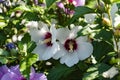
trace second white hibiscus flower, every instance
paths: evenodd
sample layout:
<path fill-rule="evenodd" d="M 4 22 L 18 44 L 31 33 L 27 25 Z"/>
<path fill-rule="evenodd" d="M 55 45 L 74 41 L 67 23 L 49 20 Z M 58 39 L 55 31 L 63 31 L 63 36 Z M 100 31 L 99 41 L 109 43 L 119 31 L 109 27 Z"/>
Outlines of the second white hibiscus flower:
<path fill-rule="evenodd" d="M 59 59 L 60 57 L 60 63 L 63 64 L 65 63 L 68 67 L 74 66 L 73 65 L 78 63 L 80 61 L 78 60 L 83 60 L 87 58 L 91 55 L 93 51 L 93 47 L 91 43 L 87 41 L 87 37 L 85 36 L 80 37 L 76 38 L 77 36 L 77 32 L 79 31 L 79 27 L 76 26 L 76 27 L 71 30 L 70 30 L 67 28 L 62 28 L 58 29 L 57 33 L 57 37 L 60 42 L 59 44 L 60 46 L 60 50 L 52 57 L 55 59 Z"/>

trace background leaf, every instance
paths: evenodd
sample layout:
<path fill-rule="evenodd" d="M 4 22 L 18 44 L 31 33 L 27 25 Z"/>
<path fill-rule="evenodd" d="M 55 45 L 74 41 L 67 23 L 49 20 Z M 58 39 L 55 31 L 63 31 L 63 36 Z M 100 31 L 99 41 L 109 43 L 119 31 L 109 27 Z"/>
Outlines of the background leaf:
<path fill-rule="evenodd" d="M 71 19 L 66 23 L 69 24 L 70 24 L 80 17 L 88 13 L 94 13 L 94 10 L 88 7 L 84 6 L 80 6 L 75 8 L 75 13 Z"/>
<path fill-rule="evenodd" d="M 56 1 L 58 0 L 45 0 L 48 8 Z"/>
<path fill-rule="evenodd" d="M 113 46 L 109 44 L 104 41 L 99 41 L 101 42 L 94 41 L 93 44 L 94 48 L 93 55 L 97 61 L 99 61 L 106 55 L 110 52 L 114 51 L 113 48 Z"/>
<path fill-rule="evenodd" d="M 104 79 L 102 76 L 102 73 L 106 71 L 111 67 L 106 64 L 102 63 L 99 64 L 97 64 L 88 68 L 86 73 L 84 75 L 82 80 L 95 80 L 97 77 L 97 80 L 106 80 L 108 79 Z"/>
<path fill-rule="evenodd" d="M 66 76 L 67 78 L 67 74 L 68 75 L 74 71 L 76 70 L 74 69 L 76 68 L 72 67 L 71 68 L 61 64 L 57 65 L 53 68 L 51 69 L 48 75 L 48 80 L 63 80 Z"/>

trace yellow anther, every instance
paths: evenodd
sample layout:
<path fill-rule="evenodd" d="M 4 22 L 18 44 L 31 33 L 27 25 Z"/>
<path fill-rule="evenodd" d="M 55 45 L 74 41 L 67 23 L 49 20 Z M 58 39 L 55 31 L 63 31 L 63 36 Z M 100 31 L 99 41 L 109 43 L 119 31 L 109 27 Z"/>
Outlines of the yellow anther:
<path fill-rule="evenodd" d="M 73 52 L 73 49 L 74 47 L 72 42 L 70 42 L 69 45 L 69 50 L 70 48 L 69 52 Z"/>
<path fill-rule="evenodd" d="M 45 44 L 51 41 L 51 38 L 47 38 L 49 39 L 45 39 L 42 41 L 40 41 L 41 44 Z"/>

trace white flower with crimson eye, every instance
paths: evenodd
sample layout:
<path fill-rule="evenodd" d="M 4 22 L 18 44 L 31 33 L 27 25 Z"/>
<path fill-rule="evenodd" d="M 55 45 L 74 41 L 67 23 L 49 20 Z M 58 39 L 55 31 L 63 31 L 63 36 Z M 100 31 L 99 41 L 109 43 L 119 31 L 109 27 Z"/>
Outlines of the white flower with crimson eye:
<path fill-rule="evenodd" d="M 91 43 L 87 41 L 87 37 L 85 36 L 80 37 L 76 38 L 77 37 L 77 33 L 79 29 L 79 27 L 74 27 L 71 31 L 67 28 L 62 28 L 58 29 L 57 34 L 57 39 L 61 42 L 59 43 L 60 47 L 60 50 L 52 57 L 55 59 L 59 59 L 60 57 L 60 63 L 63 64 L 65 63 L 68 67 L 70 67 L 78 63 L 80 61 L 78 60 L 83 60 L 87 58 L 91 55 L 93 51 L 93 47 Z"/>
<path fill-rule="evenodd" d="M 34 48 L 33 53 L 35 53 L 39 54 L 39 60 L 46 60 L 51 58 L 58 50 L 59 46 L 56 41 L 56 29 L 54 23 L 50 28 L 50 30 L 49 30 L 47 25 L 44 23 L 43 23 L 40 25 L 38 26 L 42 26 L 40 30 L 36 28 L 30 30 L 30 33 L 32 41 L 35 41 L 37 45 L 35 49 Z"/>

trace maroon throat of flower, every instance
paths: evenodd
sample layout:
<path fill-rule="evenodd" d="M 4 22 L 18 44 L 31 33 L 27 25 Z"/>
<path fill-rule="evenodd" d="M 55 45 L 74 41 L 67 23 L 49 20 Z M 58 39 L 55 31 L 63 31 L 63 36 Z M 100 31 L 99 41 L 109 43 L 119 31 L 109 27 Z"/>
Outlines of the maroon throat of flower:
<path fill-rule="evenodd" d="M 76 50 L 78 46 L 75 39 L 67 39 L 64 44 L 65 49 L 69 52 L 74 52 L 74 50 Z"/>
<path fill-rule="evenodd" d="M 23 78 L 20 80 L 28 80 L 24 78 Z"/>
<path fill-rule="evenodd" d="M 47 32 L 45 35 L 43 42 L 45 44 L 47 45 L 45 46 L 52 46 L 54 44 L 51 43 L 52 35 L 50 32 Z"/>

